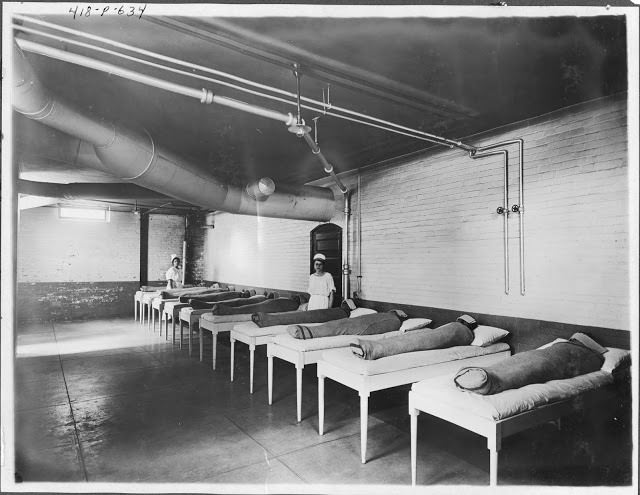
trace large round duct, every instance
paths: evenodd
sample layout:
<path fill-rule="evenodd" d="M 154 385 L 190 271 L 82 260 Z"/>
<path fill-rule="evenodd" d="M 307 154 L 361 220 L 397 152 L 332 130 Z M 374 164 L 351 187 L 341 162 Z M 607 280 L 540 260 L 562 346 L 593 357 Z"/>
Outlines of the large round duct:
<path fill-rule="evenodd" d="M 94 116 L 73 107 L 51 96 L 40 83 L 27 59 L 18 47 L 14 44 L 14 92 L 13 105 L 16 110 L 26 116 L 79 138 L 92 144 L 104 170 L 121 179 L 204 208 L 242 214 L 317 221 L 329 221 L 334 214 L 335 209 L 333 192 L 327 188 L 307 186 L 294 187 L 278 186 L 277 191 L 258 200 L 250 196 L 245 189 L 223 183 L 184 158 L 176 155 L 163 148 L 145 131 L 136 131 L 108 121 L 100 120 Z"/>

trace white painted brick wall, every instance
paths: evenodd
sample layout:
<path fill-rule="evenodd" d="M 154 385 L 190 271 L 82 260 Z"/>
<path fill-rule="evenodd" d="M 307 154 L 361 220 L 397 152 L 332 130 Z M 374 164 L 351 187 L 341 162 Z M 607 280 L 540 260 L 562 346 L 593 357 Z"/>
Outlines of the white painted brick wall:
<path fill-rule="evenodd" d="M 311 230 L 317 226 L 317 222 L 263 218 L 242 215 L 218 214 L 215 218 L 215 229 L 209 229 L 205 240 L 206 264 L 206 279 L 242 284 L 302 291 L 306 290 L 309 273 L 309 247 Z"/>
<path fill-rule="evenodd" d="M 150 214 L 149 219 L 148 254 L 148 279 L 150 282 L 159 281 L 165 281 L 165 275 L 167 270 L 171 265 L 171 255 L 176 254 L 182 259 L 183 245 L 185 230 L 185 223 L 184 216 L 176 215 Z"/>
<path fill-rule="evenodd" d="M 459 150 L 436 151 L 402 164 L 365 171 L 362 175 L 362 298 L 367 299 L 622 329 L 629 329 L 628 258 L 628 206 L 626 101 L 614 97 L 562 110 L 468 142 L 479 145 L 521 137 L 525 140 L 525 220 L 526 296 L 519 295 L 518 236 L 518 215 L 509 216 L 511 293 L 504 295 L 502 217 L 494 213 L 497 206 L 502 204 L 503 172 L 501 157 L 472 160 Z M 317 224 L 313 222 L 251 218 L 247 216 L 221 214 L 216 216 L 216 229 L 207 233 L 207 279 L 304 291 L 308 270 L 309 233 Z M 510 151 L 510 205 L 518 202 L 517 147 Z M 352 291 L 356 288 L 358 270 L 357 243 L 351 241 Z M 343 225 L 341 195 L 337 193 L 335 224 Z M 351 203 L 355 213 L 357 194 Z M 354 213 L 352 225 L 358 224 Z"/>
<path fill-rule="evenodd" d="M 42 207 L 20 211 L 18 243 L 18 282 L 23 283 L 48 282 L 82 282 L 137 281 L 139 277 L 139 219 L 130 212 L 111 212 L 110 223 L 58 219 L 58 208 Z"/>

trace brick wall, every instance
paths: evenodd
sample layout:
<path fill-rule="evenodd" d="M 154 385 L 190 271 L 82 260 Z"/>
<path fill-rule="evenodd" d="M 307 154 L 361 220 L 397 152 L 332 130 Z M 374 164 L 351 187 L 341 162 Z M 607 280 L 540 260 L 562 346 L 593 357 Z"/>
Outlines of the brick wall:
<path fill-rule="evenodd" d="M 270 287 L 302 291 L 306 289 L 309 275 L 309 233 L 319 223 L 307 221 L 274 219 L 222 213 L 215 216 L 215 229 L 206 230 L 205 248 L 207 253 L 206 266 L 206 280 L 216 280 L 251 286 Z"/>
<path fill-rule="evenodd" d="M 187 252 L 186 279 L 188 283 L 199 284 L 206 280 L 205 265 L 205 238 L 206 232 L 205 227 L 205 214 L 191 215 L 189 217 L 187 232 Z"/>
<path fill-rule="evenodd" d="M 459 150 L 436 150 L 392 166 L 367 169 L 362 172 L 362 290 L 360 297 L 364 299 L 450 309 L 464 309 L 482 313 L 629 330 L 628 205 L 626 99 L 618 96 L 571 107 L 468 140 L 477 145 L 521 137 L 525 140 L 525 252 L 527 295 L 519 295 L 518 256 L 518 216 L 509 216 L 511 293 L 504 295 L 502 218 L 494 210 L 502 204 L 503 170 L 500 157 L 472 160 Z M 304 291 L 308 267 L 309 232 L 318 224 L 311 222 L 267 219 L 221 214 L 216 216 L 216 229 L 206 234 L 207 279 Z M 517 149 L 510 154 L 510 204 L 518 203 Z M 358 269 L 357 244 L 351 241 L 352 289 L 356 288 Z M 335 223 L 342 226 L 341 195 L 337 194 Z M 354 211 L 357 197 L 354 193 L 352 205 Z M 351 222 L 357 226 L 355 211 Z"/>
<path fill-rule="evenodd" d="M 58 219 L 58 209 L 53 207 L 41 207 L 20 211 L 18 243 L 18 281 L 23 283 L 32 282 L 76 282 L 137 281 L 139 277 L 139 219 L 130 212 L 111 212 L 109 222 Z"/>
<path fill-rule="evenodd" d="M 151 213 L 149 217 L 148 260 L 148 279 L 150 284 L 158 282 L 165 283 L 165 274 L 167 270 L 171 265 L 171 254 L 177 254 L 182 260 L 183 254 L 183 243 L 185 235 L 185 220 L 183 215 L 175 215 L 155 214 Z"/>
<path fill-rule="evenodd" d="M 59 219 L 57 208 L 42 207 L 20 211 L 18 242 L 18 269 L 17 308 L 19 319 L 67 319 L 122 316 L 131 314 L 133 294 L 139 285 L 139 219 L 129 212 L 111 212 L 109 223 Z"/>

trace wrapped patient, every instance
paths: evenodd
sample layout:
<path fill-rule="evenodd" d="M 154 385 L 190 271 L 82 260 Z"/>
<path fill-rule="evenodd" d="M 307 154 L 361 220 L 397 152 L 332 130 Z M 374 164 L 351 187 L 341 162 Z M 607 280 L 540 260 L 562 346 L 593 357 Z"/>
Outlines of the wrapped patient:
<path fill-rule="evenodd" d="M 496 394 L 505 390 L 518 388 L 535 383 L 544 383 L 550 381 L 571 378 L 601 369 L 607 349 L 601 346 L 585 334 L 576 333 L 567 341 L 559 342 L 547 347 L 519 353 L 486 367 L 465 367 L 458 371 L 454 378 L 454 382 L 459 389 L 485 395 Z"/>
<path fill-rule="evenodd" d="M 434 329 L 429 328 L 411 331 L 395 336 L 376 341 L 366 340 L 360 340 L 356 343 L 349 344 L 354 355 L 367 360 L 373 360 L 404 353 L 427 350 L 447 348 L 452 346 L 469 345 L 474 339 L 473 329 L 478 325 L 473 318 L 467 315 L 463 315 L 454 322 L 448 323 Z"/>
<path fill-rule="evenodd" d="M 398 330 L 401 325 L 403 320 L 407 318 L 406 314 L 399 310 L 390 310 L 390 312 L 369 314 L 353 318 L 346 318 L 327 322 L 321 325 L 310 327 L 302 324 L 292 325 L 287 328 L 287 332 L 296 339 L 307 339 L 343 335 L 369 335 L 380 334 Z"/>
<path fill-rule="evenodd" d="M 226 315 L 247 314 L 251 314 L 262 311 L 267 312 L 275 312 L 292 311 L 299 307 L 300 301 L 299 296 L 293 296 L 290 298 L 280 298 L 263 300 L 262 302 L 234 307 L 226 305 L 223 303 L 217 304 L 211 308 L 211 313 L 215 315 Z"/>
<path fill-rule="evenodd" d="M 245 297 L 240 296 L 240 297 L 228 299 L 223 299 L 216 301 L 202 301 L 201 299 L 197 298 L 188 299 L 188 304 L 195 309 L 211 309 L 220 304 L 227 306 L 233 307 L 249 305 L 259 303 L 267 300 L 266 296 L 262 295 L 255 295 L 257 296 Z"/>
<path fill-rule="evenodd" d="M 310 323 L 323 323 L 335 320 L 343 319 L 349 317 L 349 310 L 341 307 L 337 308 L 320 309 L 304 311 L 293 311 L 274 313 L 259 312 L 252 315 L 252 321 L 260 327 L 265 327 L 279 325 L 286 325 Z"/>

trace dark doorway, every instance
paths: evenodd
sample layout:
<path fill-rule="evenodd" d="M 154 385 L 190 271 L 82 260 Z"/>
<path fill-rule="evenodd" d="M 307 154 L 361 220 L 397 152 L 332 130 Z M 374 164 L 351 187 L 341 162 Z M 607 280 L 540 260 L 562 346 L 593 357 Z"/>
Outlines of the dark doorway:
<path fill-rule="evenodd" d="M 318 226 L 311 231 L 310 242 L 310 273 L 313 273 L 313 255 L 320 252 L 326 256 L 325 271 L 331 274 L 333 277 L 337 292 L 334 298 L 334 306 L 339 306 L 342 300 L 342 279 L 341 275 L 342 257 L 342 228 L 334 224 L 329 223 Z"/>

